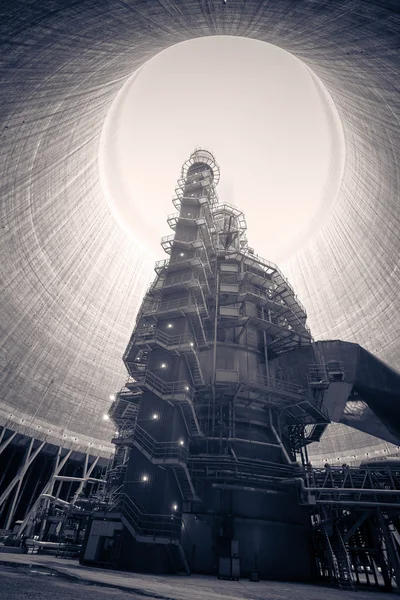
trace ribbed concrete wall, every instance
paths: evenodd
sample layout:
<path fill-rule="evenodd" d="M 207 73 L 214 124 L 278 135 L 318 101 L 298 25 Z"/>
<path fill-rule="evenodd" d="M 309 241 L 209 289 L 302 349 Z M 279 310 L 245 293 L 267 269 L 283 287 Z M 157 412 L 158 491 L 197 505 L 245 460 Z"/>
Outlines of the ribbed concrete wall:
<path fill-rule="evenodd" d="M 346 145 L 346 166 L 340 196 L 320 230 L 283 267 L 308 310 L 310 325 L 315 337 L 348 339 L 359 343 L 395 367 L 400 367 L 398 241 L 399 224 L 396 115 L 400 114 L 396 74 L 399 23 L 396 19 L 396 1 L 281 0 L 277 2 L 250 0 L 184 0 L 79 1 L 49 0 L 33 3 L 11 0 L 2 3 L 0 24 L 2 47 L 1 120 L 1 155 L 3 167 L 1 182 L 1 307 L 0 358 L 2 366 L 0 416 L 30 424 L 33 418 L 65 428 L 69 436 L 109 439 L 109 432 L 100 415 L 109 407 L 108 394 L 124 379 L 121 355 L 131 329 L 144 282 L 141 254 L 112 218 L 100 187 L 97 161 L 100 130 L 110 104 L 128 76 L 145 61 L 172 44 L 195 37 L 218 34 L 241 35 L 276 44 L 301 58 L 323 81 L 336 104 L 343 123 Z M 166 190 L 166 207 L 171 191 Z"/>

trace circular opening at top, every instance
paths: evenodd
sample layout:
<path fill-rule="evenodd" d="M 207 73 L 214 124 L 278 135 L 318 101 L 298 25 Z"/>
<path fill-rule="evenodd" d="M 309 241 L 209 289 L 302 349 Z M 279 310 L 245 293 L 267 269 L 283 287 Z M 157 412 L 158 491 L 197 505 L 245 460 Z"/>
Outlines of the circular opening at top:
<path fill-rule="evenodd" d="M 220 201 L 234 204 L 243 210 L 247 220 L 249 244 L 260 254 L 275 262 L 289 258 L 308 237 L 316 232 L 334 203 L 341 183 L 345 153 L 342 126 L 333 102 L 323 84 L 305 64 L 288 52 L 264 42 L 231 36 L 215 36 L 196 39 L 175 45 L 152 58 L 124 85 L 110 109 L 102 133 L 100 152 L 100 169 L 102 185 L 111 208 L 122 227 L 131 234 L 151 259 L 162 258 L 160 238 L 169 233 L 166 218 L 173 210 L 172 201 L 178 180 L 192 165 L 196 148 L 208 149 L 199 160 L 213 169 L 215 184 L 219 176 L 215 169 L 214 155 L 221 171 L 218 192 Z"/>

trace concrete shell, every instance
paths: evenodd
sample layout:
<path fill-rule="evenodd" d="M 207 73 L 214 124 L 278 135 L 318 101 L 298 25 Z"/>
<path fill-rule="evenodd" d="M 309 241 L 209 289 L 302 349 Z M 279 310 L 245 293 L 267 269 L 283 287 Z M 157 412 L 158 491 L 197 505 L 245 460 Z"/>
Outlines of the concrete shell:
<path fill-rule="evenodd" d="M 309 314 L 309 324 L 316 338 L 356 341 L 395 368 L 400 368 L 400 310 L 398 169 L 396 159 L 398 150 L 399 80 L 397 76 L 399 23 L 396 1 L 318 0 L 282 0 L 276 2 L 233 0 L 209 2 L 201 0 L 68 1 L 56 0 L 29 3 L 18 0 L 4 0 L 1 11 L 1 155 L 2 163 L 0 221 L 1 301 L 0 346 L 1 375 L 0 420 L 24 432 L 52 429 L 51 435 L 109 447 L 110 427 L 101 418 L 110 405 L 109 394 L 121 386 L 125 372 L 121 359 L 146 282 L 147 265 L 141 253 L 112 217 L 100 185 L 98 169 L 99 136 L 110 104 L 127 78 L 149 58 L 171 45 L 194 37 L 221 34 L 246 36 L 276 44 L 300 58 L 318 75 L 332 96 L 343 123 L 346 147 L 346 165 L 340 196 L 321 227 L 283 267 Z M 166 190 L 166 204 L 171 194 Z"/>

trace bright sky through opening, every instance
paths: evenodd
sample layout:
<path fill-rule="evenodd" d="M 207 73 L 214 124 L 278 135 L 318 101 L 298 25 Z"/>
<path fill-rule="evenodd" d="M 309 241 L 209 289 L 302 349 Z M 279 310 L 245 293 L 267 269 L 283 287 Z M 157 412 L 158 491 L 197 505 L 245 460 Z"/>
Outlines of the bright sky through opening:
<path fill-rule="evenodd" d="M 196 147 L 201 146 L 213 152 L 221 169 L 221 180 L 217 189 L 220 201 L 232 202 L 244 211 L 247 219 L 249 244 L 260 254 L 273 261 L 283 261 L 316 230 L 335 201 L 342 177 L 345 151 L 341 123 L 332 100 L 322 84 L 304 64 L 286 51 L 264 42 L 229 36 L 217 36 L 197 39 L 175 45 L 151 59 L 124 86 L 111 107 L 104 126 L 100 151 L 100 169 L 103 188 L 116 218 L 154 258 L 164 258 L 159 238 L 170 233 L 165 217 L 175 210 L 171 202 L 182 165 Z"/>

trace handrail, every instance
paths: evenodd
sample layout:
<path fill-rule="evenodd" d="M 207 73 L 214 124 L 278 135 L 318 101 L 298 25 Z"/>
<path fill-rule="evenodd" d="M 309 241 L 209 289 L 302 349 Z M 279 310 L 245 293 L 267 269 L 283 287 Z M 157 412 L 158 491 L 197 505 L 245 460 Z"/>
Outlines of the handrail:
<path fill-rule="evenodd" d="M 245 247 L 239 252 L 247 258 L 250 259 L 268 269 L 272 270 L 274 272 L 269 274 L 276 282 L 278 286 L 284 284 L 292 294 L 294 300 L 304 313 L 306 315 L 307 313 L 305 308 L 296 295 L 293 288 L 287 279 L 280 270 L 278 266 L 274 263 L 265 259 L 258 255 L 251 252 Z"/>
<path fill-rule="evenodd" d="M 175 459 L 186 462 L 188 458 L 188 448 L 177 442 L 170 441 L 166 442 L 157 441 L 153 436 L 136 422 L 133 426 L 120 431 L 120 437 L 131 437 L 135 441 L 155 460 Z"/>
<path fill-rule="evenodd" d="M 171 287 L 180 283 L 186 284 L 191 282 L 199 284 L 198 280 L 192 271 L 177 275 L 169 275 L 164 281 L 163 288 Z"/>
<path fill-rule="evenodd" d="M 223 202 L 223 203 L 217 205 L 219 206 L 214 209 L 215 213 L 216 212 L 227 210 L 233 211 L 236 217 L 240 217 L 240 215 L 244 215 L 243 211 L 234 205 L 227 202 Z"/>
<path fill-rule="evenodd" d="M 137 397 L 133 392 L 127 389 L 125 390 L 123 390 L 117 393 L 117 397 L 118 399 L 130 401 L 132 399 L 136 399 Z"/>
<path fill-rule="evenodd" d="M 200 435 L 202 434 L 193 403 L 193 400 L 195 392 L 194 388 L 186 381 L 182 381 L 166 382 L 150 371 L 146 371 L 146 373 L 142 376 L 137 377 L 132 383 L 136 385 L 142 384 L 149 388 L 155 393 L 162 397 L 167 396 L 170 400 L 173 399 L 181 403 L 181 408 L 183 412 L 188 409 L 190 410 L 190 418 L 194 421 L 196 428 Z M 188 431 L 191 424 L 187 421 Z"/>
<path fill-rule="evenodd" d="M 179 242 L 190 243 L 194 241 L 198 238 L 192 236 L 182 235 L 170 234 L 172 235 L 163 236 L 161 239 L 161 245 L 162 245 L 167 242 L 175 241 Z"/>
<path fill-rule="evenodd" d="M 281 390 L 300 395 L 304 395 L 305 391 L 303 387 L 292 383 L 274 378 L 258 373 L 252 374 L 247 377 L 240 377 L 239 370 L 224 370 L 226 369 L 217 371 L 222 373 L 222 374 L 226 372 L 238 374 L 234 382 L 243 385 L 247 383 L 260 385 L 272 389 Z M 229 377 L 228 381 L 233 381 Z"/>
<path fill-rule="evenodd" d="M 284 306 L 289 313 L 288 319 L 294 318 L 296 323 L 297 323 L 303 328 L 310 332 L 309 328 L 306 324 L 301 322 L 299 318 L 292 309 L 285 301 L 285 300 L 274 297 L 274 292 L 270 290 L 266 291 L 260 289 L 255 286 L 244 286 L 242 285 L 239 290 L 239 294 L 248 293 L 269 301 L 276 305 L 280 307 Z"/>
<path fill-rule="evenodd" d="M 157 537 L 166 537 L 172 539 L 179 539 L 181 532 L 181 518 L 173 514 L 169 515 L 147 513 L 137 505 L 133 499 L 125 493 L 121 493 L 119 499 L 119 505 L 125 517 L 138 535 Z"/>
<path fill-rule="evenodd" d="M 113 419 L 120 419 L 120 417 L 116 414 L 119 407 L 121 401 L 126 403 L 127 402 L 132 405 L 138 407 L 138 401 L 136 404 L 135 400 L 140 400 L 141 394 L 134 395 L 131 391 L 128 395 L 124 393 L 124 397 L 118 392 L 116 399 L 112 403 L 108 411 L 108 415 Z"/>
<path fill-rule="evenodd" d="M 190 460 L 192 472 L 198 477 L 207 474 L 209 477 L 211 471 L 215 478 L 222 478 L 226 480 L 230 478 L 243 481 L 250 480 L 254 483 L 255 478 L 260 482 L 276 482 L 280 480 L 284 482 L 289 476 L 291 481 L 296 479 L 292 476 L 296 474 L 298 470 L 295 463 L 291 464 L 275 463 L 262 458 L 256 460 L 236 455 L 236 458 L 228 455 L 225 456 L 208 454 L 192 456 Z"/>
<path fill-rule="evenodd" d="M 200 194 L 196 193 L 184 194 L 184 189 L 177 187 L 175 190 L 175 195 L 172 201 L 176 209 L 182 205 L 182 200 L 197 200 L 201 204 L 207 203 L 212 207 L 219 203 L 214 189 L 212 194 L 204 194 L 202 189 Z"/>
<path fill-rule="evenodd" d="M 161 330 L 157 329 L 150 330 L 146 328 L 141 328 L 136 331 L 135 338 L 135 344 L 139 341 L 147 342 L 154 341 L 158 341 L 168 347 L 173 346 L 179 346 L 188 345 L 194 348 L 196 344 L 196 340 L 191 333 L 185 333 L 178 335 L 169 335 Z"/>
<path fill-rule="evenodd" d="M 256 381 L 267 387 L 274 389 L 286 391 L 294 393 L 300 395 L 304 395 L 305 391 L 303 387 L 292 383 L 267 376 L 260 374 L 256 374 Z"/>
<path fill-rule="evenodd" d="M 180 211 L 177 211 L 168 215 L 167 216 L 167 222 L 171 221 L 172 220 L 176 220 L 181 219 L 189 221 L 196 221 L 200 219 L 205 219 L 205 216 L 201 214 L 195 215 L 182 215 Z"/>
<path fill-rule="evenodd" d="M 204 179 L 210 177 L 210 171 L 208 168 L 200 171 L 197 171 L 191 175 L 187 175 L 187 177 L 185 178 L 181 178 L 182 181 L 186 181 L 190 182 L 192 180 L 197 181 L 194 179 L 195 177 Z"/>
<path fill-rule="evenodd" d="M 186 296 L 188 297 L 171 300 L 155 300 L 152 306 L 151 306 L 142 314 L 146 315 L 170 310 L 174 310 L 186 308 L 191 308 L 195 309 L 199 307 L 194 297 Z M 196 287 L 195 289 L 200 289 L 201 287 L 199 282 L 199 288 Z"/>
<path fill-rule="evenodd" d="M 183 190 L 187 189 L 186 188 L 195 186 L 196 187 L 211 187 L 212 185 L 212 181 L 209 173 L 208 177 L 204 177 L 203 179 L 189 181 L 187 177 L 186 179 L 182 178 L 178 179 L 177 182 L 178 186 Z"/>
<path fill-rule="evenodd" d="M 173 396 L 178 395 L 183 395 L 186 399 L 192 400 L 194 395 L 194 390 L 190 384 L 186 381 L 181 381 L 167 382 L 156 375 L 151 371 L 147 370 L 144 374 L 136 377 L 131 383 L 137 385 L 145 385 L 157 391 L 161 395 Z"/>
<path fill-rule="evenodd" d="M 186 253 L 184 257 L 178 256 L 168 258 L 156 261 L 154 268 L 156 271 L 174 265 L 184 264 L 196 259 L 200 260 L 202 264 L 205 258 L 207 261 L 208 259 L 204 245 L 203 246 L 200 251 L 199 248 L 194 249 L 190 251 L 191 254 Z M 195 241 L 203 243 L 201 237 Z M 201 253 L 204 255 L 202 257 Z"/>
<path fill-rule="evenodd" d="M 235 206 L 229 203 L 225 202 L 223 204 L 219 204 L 213 207 L 213 215 L 217 215 L 224 212 L 224 211 L 233 213 L 236 220 L 238 224 L 240 232 L 240 236 L 243 238 L 245 233 L 247 229 L 247 225 L 244 213 L 239 209 Z"/>
<path fill-rule="evenodd" d="M 155 300 L 153 303 L 143 314 L 149 314 L 157 312 L 160 310 L 170 309 L 177 308 L 175 309 L 184 308 L 194 305 L 189 296 L 185 298 L 181 298 L 173 300 L 165 301 Z"/>
<path fill-rule="evenodd" d="M 271 311 L 265 312 L 262 311 L 261 307 L 256 307 L 256 315 L 252 315 L 248 310 L 244 309 L 243 314 L 244 316 L 253 317 L 259 318 L 259 319 L 269 323 L 274 324 L 280 327 L 301 335 L 288 321 L 287 317 L 282 317 Z M 309 327 L 305 324 L 299 323 L 299 324 L 307 333 L 311 335 Z"/>

